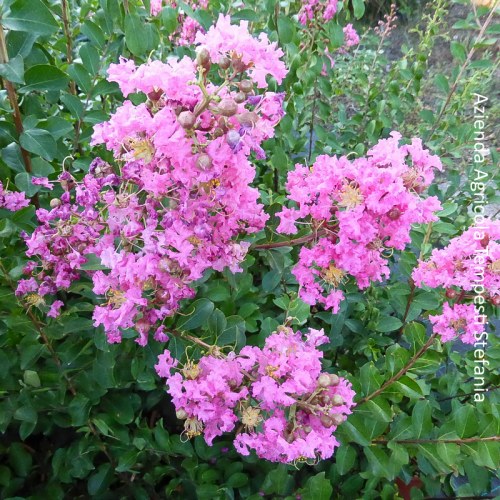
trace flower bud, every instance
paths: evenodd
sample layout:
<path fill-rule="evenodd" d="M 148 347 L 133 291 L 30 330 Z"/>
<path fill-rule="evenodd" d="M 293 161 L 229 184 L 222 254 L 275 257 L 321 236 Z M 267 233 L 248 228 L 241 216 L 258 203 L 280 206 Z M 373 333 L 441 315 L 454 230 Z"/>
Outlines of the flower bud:
<path fill-rule="evenodd" d="M 490 239 L 490 238 L 489 234 L 486 234 L 483 239 L 480 240 L 480 245 L 481 243 L 482 248 L 486 248 L 488 246 Z"/>
<path fill-rule="evenodd" d="M 207 154 L 204 153 L 199 155 L 196 161 L 196 167 L 200 170 L 204 171 L 210 169 L 212 166 L 212 161 L 211 157 Z"/>
<path fill-rule="evenodd" d="M 255 126 L 258 120 L 258 115 L 254 112 L 245 112 L 238 116 L 238 120 L 241 125 L 245 127 L 250 127 L 248 128 Z"/>
<path fill-rule="evenodd" d="M 446 297 L 450 299 L 452 299 L 456 298 L 457 294 L 456 290 L 450 288 L 446 290 Z"/>
<path fill-rule="evenodd" d="M 332 405 L 335 406 L 340 406 L 344 404 L 345 402 L 341 395 L 335 394 L 332 398 Z"/>
<path fill-rule="evenodd" d="M 241 57 L 236 57 L 238 56 L 233 55 L 232 61 L 232 65 L 235 72 L 237 73 L 241 73 L 247 69 L 247 68 L 246 64 L 242 61 Z"/>
<path fill-rule="evenodd" d="M 50 200 L 50 207 L 53 208 L 53 209 L 58 207 L 61 206 L 62 203 L 60 199 L 56 198 Z"/>
<path fill-rule="evenodd" d="M 395 207 L 392 208 L 392 209 L 387 212 L 387 216 L 393 221 L 398 220 L 401 215 L 401 211 L 399 208 Z"/>
<path fill-rule="evenodd" d="M 334 425 L 337 426 L 343 423 L 345 419 L 345 418 L 343 415 L 339 414 L 332 414 L 334 415 L 330 415 L 330 417 Z"/>
<path fill-rule="evenodd" d="M 318 379 L 318 386 L 320 387 L 327 388 L 330 384 L 330 378 L 329 374 L 325 373 L 324 373 L 320 375 Z"/>
<path fill-rule="evenodd" d="M 231 148 L 233 148 L 237 146 L 241 139 L 240 135 L 236 130 L 232 129 L 231 131 L 230 129 L 226 135 L 226 141 Z"/>
<path fill-rule="evenodd" d="M 196 64 L 206 69 L 208 69 L 209 68 L 211 64 L 209 51 L 205 48 L 203 47 L 197 51 Z"/>
<path fill-rule="evenodd" d="M 238 109 L 238 105 L 237 104 L 234 100 L 230 98 L 225 98 L 227 99 L 222 99 L 218 106 L 219 113 L 223 116 L 227 117 L 231 117 L 232 116 L 236 113 Z"/>
<path fill-rule="evenodd" d="M 239 85 L 240 90 L 246 94 L 250 93 L 253 89 L 253 82 L 252 82 L 249 80 L 242 80 Z"/>
<path fill-rule="evenodd" d="M 491 304 L 495 306 L 496 307 L 500 306 L 500 295 L 496 295 L 496 296 L 490 298 Z"/>
<path fill-rule="evenodd" d="M 196 121 L 196 116 L 190 111 L 184 111 L 179 114 L 178 119 L 179 122 L 181 126 L 185 129 L 192 129 Z"/>
<path fill-rule="evenodd" d="M 188 415 L 186 411 L 183 409 L 181 408 L 176 411 L 176 416 L 177 418 L 182 420 L 186 419 Z"/>
<path fill-rule="evenodd" d="M 333 420 L 327 415 L 325 415 L 323 414 L 320 419 L 322 424 L 326 427 L 328 428 L 332 426 L 333 424 Z"/>
<path fill-rule="evenodd" d="M 331 374 L 329 375 L 330 381 L 330 386 L 337 386 L 340 382 L 340 378 L 335 374 Z"/>
<path fill-rule="evenodd" d="M 161 89 L 155 88 L 155 89 L 147 94 L 148 99 L 154 102 L 158 101 L 161 98 L 163 94 L 163 90 Z"/>
<path fill-rule="evenodd" d="M 218 63 L 219 67 L 223 70 L 227 70 L 230 66 L 231 65 L 231 61 L 228 57 L 224 56 L 220 58 Z"/>
<path fill-rule="evenodd" d="M 222 128 L 219 127 L 215 129 L 213 133 L 213 137 L 216 138 L 220 137 L 225 134 Z"/>
<path fill-rule="evenodd" d="M 246 94 L 242 92 L 239 92 L 235 95 L 234 100 L 239 104 L 240 104 L 246 101 Z"/>

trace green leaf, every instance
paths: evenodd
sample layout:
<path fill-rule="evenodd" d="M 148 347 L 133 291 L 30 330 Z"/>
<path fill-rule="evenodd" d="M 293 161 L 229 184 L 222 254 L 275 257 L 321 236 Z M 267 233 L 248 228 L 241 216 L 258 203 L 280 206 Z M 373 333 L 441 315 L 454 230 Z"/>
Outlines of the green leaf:
<path fill-rule="evenodd" d="M 393 417 L 393 412 L 388 402 L 380 396 L 363 403 L 356 411 L 356 413 L 362 415 L 366 418 L 370 418 L 380 422 L 391 422 Z"/>
<path fill-rule="evenodd" d="M 476 434 L 478 427 L 478 421 L 474 409 L 471 405 L 465 404 L 467 405 L 460 406 L 454 413 L 453 417 L 455 424 L 455 428 L 457 435 L 461 438 L 468 438 Z"/>
<path fill-rule="evenodd" d="M 24 83 L 24 65 L 23 58 L 18 54 L 15 58 L 10 59 L 8 63 L 0 64 L 0 76 L 13 83 Z"/>
<path fill-rule="evenodd" d="M 354 15 L 356 19 L 360 19 L 363 15 L 365 11 L 365 7 L 364 0 L 352 0 L 353 9 L 354 11 Z"/>
<path fill-rule="evenodd" d="M 36 90 L 50 90 L 54 91 L 58 90 L 62 90 L 66 88 L 69 82 L 69 78 L 67 74 L 54 66 L 46 64 L 41 64 L 30 67 L 25 73 L 25 79 L 26 85 L 18 90 L 24 93 Z"/>
<path fill-rule="evenodd" d="M 105 492 L 108 487 L 111 483 L 113 478 L 113 470 L 110 464 L 104 464 L 99 467 L 98 471 L 89 478 L 87 485 L 88 492 L 90 495 L 94 495 Z"/>
<path fill-rule="evenodd" d="M 49 161 L 53 160 L 57 153 L 57 145 L 53 137 L 48 131 L 41 129 L 29 129 L 20 134 L 20 144 L 24 149 Z"/>
<path fill-rule="evenodd" d="M 170 34 L 174 33 L 177 28 L 178 24 L 178 18 L 177 11 L 171 7 L 166 7 L 162 9 L 161 16 L 161 20 L 166 31 L 166 35 L 170 35 Z"/>
<path fill-rule="evenodd" d="M 280 15 L 278 19 L 278 31 L 281 44 L 286 44 L 291 42 L 295 34 L 295 27 L 293 23 L 289 17 L 284 16 Z"/>
<path fill-rule="evenodd" d="M 429 401 L 425 400 L 419 400 L 415 405 L 413 409 L 412 416 L 412 426 L 414 433 L 414 438 L 419 438 L 428 434 L 429 434 L 432 429 L 431 413 L 431 409 Z"/>
<path fill-rule="evenodd" d="M 140 56 L 144 56 L 149 46 L 148 35 L 144 20 L 136 14 L 129 14 L 125 19 L 125 39 L 127 47 L 133 55 Z"/>
<path fill-rule="evenodd" d="M 444 93 L 446 94 L 450 91 L 448 80 L 445 75 L 441 74 L 436 75 L 434 82 L 435 80 L 436 87 Z"/>
<path fill-rule="evenodd" d="M 64 93 L 60 99 L 61 101 L 66 107 L 74 118 L 81 119 L 83 115 L 84 111 L 83 105 L 81 101 L 78 97 L 68 93 Z"/>
<path fill-rule="evenodd" d="M 79 54 L 82 60 L 84 66 L 88 73 L 94 76 L 98 74 L 100 67 L 100 56 L 98 52 L 91 44 L 88 43 L 83 45 L 80 49 Z"/>
<path fill-rule="evenodd" d="M 407 376 L 404 376 L 390 386 L 386 391 L 393 389 L 401 393 L 411 399 L 420 399 L 423 395 L 422 390 L 418 384 L 414 380 Z"/>
<path fill-rule="evenodd" d="M 309 478 L 304 488 L 301 496 L 302 500 L 330 500 L 332 497 L 333 488 L 329 480 L 325 476 L 325 472 L 321 472 L 321 473 Z"/>
<path fill-rule="evenodd" d="M 398 318 L 390 316 L 382 316 L 379 321 L 377 327 L 377 331 L 384 333 L 394 331 L 398 329 L 403 325 L 402 321 Z"/>
<path fill-rule="evenodd" d="M 103 265 L 100 259 L 97 255 L 93 254 L 86 254 L 85 256 L 86 260 L 85 264 L 81 265 L 79 269 L 86 270 L 101 270 L 108 269 L 107 267 Z"/>
<path fill-rule="evenodd" d="M 353 467 L 355 463 L 356 459 L 356 452 L 353 447 L 349 445 L 345 445 L 341 444 L 334 456 L 335 457 L 336 469 L 340 475 L 344 475 L 348 473 Z"/>
<path fill-rule="evenodd" d="M 26 196 L 30 197 L 37 193 L 40 189 L 40 186 L 33 185 L 31 181 L 31 175 L 26 172 L 22 172 L 17 174 L 15 178 L 15 183 L 19 190 L 25 192 Z"/>
<path fill-rule="evenodd" d="M 192 330 L 201 327 L 208 319 L 214 310 L 214 306 L 213 302 L 205 298 L 202 298 L 195 301 L 190 305 L 186 314 L 182 316 L 179 315 L 179 319 L 177 323 L 177 328 L 181 330 Z"/>
<path fill-rule="evenodd" d="M 83 24 L 81 28 L 82 34 L 86 35 L 92 44 L 94 45 L 99 49 L 103 49 L 105 44 L 105 37 L 100 27 L 96 24 L 91 21 L 87 20 Z"/>
<path fill-rule="evenodd" d="M 59 25 L 49 10 L 41 0 L 17 0 L 11 7 L 9 16 L 1 19 L 1 25 L 14 31 L 24 31 L 40 35 L 49 35 L 58 30 Z"/>
<path fill-rule="evenodd" d="M 229 487 L 234 488 L 240 488 L 247 484 L 248 482 L 248 478 L 247 474 L 240 472 L 236 472 L 229 477 L 226 483 Z"/>

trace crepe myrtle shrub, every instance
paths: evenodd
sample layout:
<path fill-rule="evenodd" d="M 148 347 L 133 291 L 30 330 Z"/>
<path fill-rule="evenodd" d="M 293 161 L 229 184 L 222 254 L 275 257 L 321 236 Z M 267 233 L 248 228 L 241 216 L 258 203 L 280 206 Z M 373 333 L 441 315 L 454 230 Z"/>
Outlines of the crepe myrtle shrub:
<path fill-rule="evenodd" d="M 115 57 L 99 71 L 94 83 L 112 92 L 113 111 L 104 110 L 106 99 L 85 86 L 70 43 L 66 48 L 68 90 L 60 100 L 40 83 L 32 83 L 46 110 L 76 109 L 78 116 L 52 158 L 49 136 L 62 122 L 25 117 L 15 155 L 7 145 L 1 156 L 8 166 L 17 158 L 24 163 L 13 184 L 7 174 L 0 185 L 1 237 L 2 329 L 0 428 L 7 437 L 0 466 L 1 497 L 37 494 L 110 495 L 185 498 L 420 498 L 424 495 L 483 495 L 495 490 L 494 470 L 498 462 L 498 417 L 494 408 L 498 343 L 488 324 L 500 302 L 500 222 L 485 217 L 473 225 L 459 213 L 458 202 L 445 198 L 438 183 L 448 167 L 426 142 L 388 128 L 372 143 L 334 155 L 330 147 L 314 156 L 311 141 L 305 154 L 287 155 L 283 144 L 290 139 L 290 124 L 303 122 L 293 104 L 299 92 L 295 57 L 322 55 L 314 64 L 315 85 L 324 91 L 338 59 L 360 43 L 352 15 L 361 17 L 363 2 L 303 1 L 285 16 L 272 7 L 267 25 L 253 12 L 221 13 L 207 2 L 185 2 L 179 7 L 159 1 L 121 5 L 113 17 L 108 2 L 97 11 L 97 20 L 107 20 Z M 37 0 L 34 11 L 43 21 L 41 37 L 60 15 L 62 32 L 68 37 L 77 11 L 64 2 L 60 12 Z M 89 40 L 80 48 L 83 64 L 107 53 L 98 23 L 86 19 L 82 30 Z M 151 40 L 161 31 L 173 52 L 141 59 L 141 40 L 136 36 L 146 25 Z M 5 14 L 11 50 L 22 42 L 15 19 L 34 19 L 18 0 Z M 0 67 L 10 98 L 17 99 L 15 82 L 16 54 Z M 29 92 L 20 108 L 10 100 L 17 126 L 17 113 L 40 113 Z M 123 27 L 124 39 L 112 40 L 117 27 Z M 338 33 L 334 44 L 324 40 L 327 33 Z M 85 115 L 100 109 L 86 125 Z"/>

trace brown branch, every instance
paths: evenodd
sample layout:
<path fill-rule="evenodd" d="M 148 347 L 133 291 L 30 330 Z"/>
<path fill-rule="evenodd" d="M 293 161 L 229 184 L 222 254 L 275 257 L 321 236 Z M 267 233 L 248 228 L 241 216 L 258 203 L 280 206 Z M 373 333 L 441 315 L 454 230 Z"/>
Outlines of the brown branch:
<path fill-rule="evenodd" d="M 73 54 L 72 41 L 70 29 L 69 16 L 69 12 L 67 0 L 62 0 L 62 4 L 61 9 L 62 13 L 63 27 L 65 36 L 66 44 L 66 52 L 67 60 L 68 64 L 72 64 L 73 60 Z M 70 93 L 76 96 L 76 85 L 74 80 L 70 80 Z"/>
<path fill-rule="evenodd" d="M 479 442 L 495 442 L 500 441 L 500 436 L 493 436 L 489 437 L 482 437 L 484 438 L 476 437 L 456 439 L 419 439 L 397 440 L 391 440 L 380 438 L 374 439 L 371 443 L 380 444 L 387 444 L 390 442 L 395 442 L 399 444 L 425 444 L 442 443 L 463 444 Z"/>
<path fill-rule="evenodd" d="M 497 0 L 491 8 L 491 11 L 481 28 L 481 29 L 469 52 L 465 61 L 460 68 L 459 72 L 452 86 L 449 91 L 445 102 L 435 122 L 426 139 L 427 140 L 431 140 L 433 135 L 437 128 L 441 120 L 451 101 L 451 99 L 456 90 L 464 72 L 471 61 L 476 49 L 476 45 L 481 42 L 486 30 L 491 22 L 496 11 Z"/>
<path fill-rule="evenodd" d="M 318 237 L 324 236 L 328 232 L 324 229 L 317 232 L 312 233 L 303 237 L 288 240 L 280 242 L 268 242 L 270 243 L 252 245 L 251 248 L 253 250 L 263 250 L 283 247 L 299 245 L 305 243 L 309 242 Z"/>
<path fill-rule="evenodd" d="M 3 84 L 7 92 L 8 98 L 13 111 L 13 117 L 16 130 L 19 136 L 22 134 L 24 130 L 20 110 L 19 108 L 17 94 L 13 83 L 3 77 Z M 3 27 L 0 22 L 0 63 L 5 64 L 9 62 L 5 35 Z M 31 173 L 32 169 L 31 158 L 28 152 L 20 145 L 19 145 L 26 172 Z M 32 198 L 35 207 L 39 207 L 38 195 L 36 193 Z"/>
<path fill-rule="evenodd" d="M 30 307 L 25 304 L 21 301 L 19 301 L 20 304 L 26 312 L 26 314 L 41 337 L 43 343 L 47 348 L 52 357 L 52 358 L 56 365 L 61 371 L 63 376 L 67 383 L 68 389 L 74 397 L 77 393 L 70 379 L 63 370 L 61 361 L 56 352 L 51 344 L 49 339 L 43 329 L 43 326 L 36 316 L 31 310 Z M 1 261 L 0 262 L 0 268 L 10 288 L 15 292 L 16 287 L 14 285 Z"/>
<path fill-rule="evenodd" d="M 409 370 L 423 354 L 427 351 L 434 341 L 437 335 L 435 332 L 429 338 L 425 345 L 417 352 L 401 370 L 387 381 L 378 389 L 361 400 L 358 404 L 358 406 L 374 398 L 380 394 L 388 387 L 398 380 L 409 371 Z"/>

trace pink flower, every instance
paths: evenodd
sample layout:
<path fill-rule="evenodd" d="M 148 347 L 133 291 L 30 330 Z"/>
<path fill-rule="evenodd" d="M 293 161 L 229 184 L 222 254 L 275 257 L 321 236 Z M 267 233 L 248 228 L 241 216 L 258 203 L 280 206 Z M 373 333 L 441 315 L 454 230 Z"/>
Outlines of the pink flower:
<path fill-rule="evenodd" d="M 457 337 L 465 344 L 473 344 L 477 342 L 484 330 L 484 322 L 479 318 L 480 316 L 474 305 L 456 304 L 450 307 L 449 303 L 444 303 L 442 314 L 428 316 L 433 326 L 433 331 L 441 336 L 442 342 L 447 342 Z"/>
<path fill-rule="evenodd" d="M 281 49 L 277 47 L 276 41 L 271 43 L 265 33 L 261 33 L 257 39 L 251 36 L 248 30 L 248 21 L 241 21 L 239 25 L 232 25 L 230 17 L 220 14 L 217 23 L 209 29 L 206 34 L 197 33 L 195 40 L 196 44 L 208 50 L 212 61 L 217 62 L 222 57 L 231 53 L 237 58 L 241 58 L 241 62 L 247 67 L 248 74 L 257 84 L 261 88 L 267 87 L 266 76 L 271 74 L 280 84 L 288 72 L 281 58 L 284 54 Z"/>
<path fill-rule="evenodd" d="M 61 301 L 59 300 L 55 300 L 57 301 L 54 301 L 50 308 L 49 312 L 47 314 L 48 317 L 56 318 L 60 315 L 60 311 L 61 307 L 65 304 Z"/>
<path fill-rule="evenodd" d="M 47 177 L 32 177 L 31 181 L 33 185 L 37 185 L 42 186 L 50 190 L 53 190 L 53 186 L 49 181 Z"/>
<path fill-rule="evenodd" d="M 433 288 L 442 287 L 448 288 L 456 287 L 465 291 L 473 290 L 476 284 L 480 284 L 489 294 L 493 298 L 500 296 L 500 221 L 486 220 L 476 227 L 472 226 L 461 235 L 451 239 L 449 243 L 445 248 L 433 250 L 430 259 L 426 261 L 420 261 L 417 268 L 413 272 L 412 276 L 417 286 L 425 285 Z"/>
<path fill-rule="evenodd" d="M 393 132 L 390 138 L 382 140 L 369 151 L 367 157 L 350 160 L 346 157 L 319 156 L 311 169 L 298 165 L 288 175 L 287 188 L 289 192 L 289 199 L 296 203 L 296 208 L 285 208 L 277 214 L 281 221 L 277 231 L 290 234 L 297 231 L 296 226 L 301 219 L 311 218 L 321 236 L 314 245 L 301 248 L 298 262 L 292 271 L 298 281 L 300 297 L 310 305 L 321 303 L 336 314 L 343 298 L 342 287 L 344 283 L 353 278 L 359 288 L 366 288 L 374 281 L 382 281 L 390 275 L 386 259 L 396 250 L 403 250 L 410 241 L 410 231 L 413 224 L 437 220 L 434 214 L 441 206 L 436 197 L 423 198 L 419 195 L 433 179 L 433 170 L 442 168 L 439 159 L 422 149 L 421 141 L 415 140 L 408 146 L 399 146 L 400 134 Z"/>
<path fill-rule="evenodd" d="M 215 437 L 235 429 L 237 424 L 242 424 L 245 431 L 238 433 L 234 441 L 235 448 L 243 455 L 248 455 L 253 448 L 259 457 L 276 462 L 290 463 L 303 458 L 329 458 L 338 444 L 334 436 L 335 428 L 342 423 L 353 407 L 354 392 L 348 380 L 321 371 L 322 352 L 316 348 L 329 340 L 322 330 L 310 329 L 304 341 L 300 332 L 294 333 L 289 327 L 279 327 L 277 331 L 267 338 L 263 348 L 247 346 L 238 355 L 231 353 L 226 357 L 219 353 L 203 356 L 198 363 L 189 360 L 177 373 L 171 373 L 175 364 L 167 350 L 160 358 L 156 368 L 159 375 L 167 379 L 167 392 L 171 395 L 178 418 L 184 420 L 185 432 L 189 438 L 203 433 L 206 442 L 210 445 Z"/>
<path fill-rule="evenodd" d="M 18 193 L 5 190 L 2 183 L 0 181 L 0 209 L 3 208 L 13 212 L 20 210 L 25 207 L 29 205 L 29 201 L 26 197 L 24 193 Z"/>

